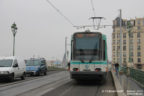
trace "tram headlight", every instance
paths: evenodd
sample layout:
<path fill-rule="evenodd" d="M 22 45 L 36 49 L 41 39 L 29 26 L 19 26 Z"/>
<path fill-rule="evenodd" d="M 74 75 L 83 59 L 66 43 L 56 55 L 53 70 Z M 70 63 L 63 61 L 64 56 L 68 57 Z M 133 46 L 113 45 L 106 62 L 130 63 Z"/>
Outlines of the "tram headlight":
<path fill-rule="evenodd" d="M 77 68 L 73 68 L 73 71 L 79 71 L 79 69 Z"/>
<path fill-rule="evenodd" d="M 101 71 L 101 68 L 95 68 L 96 73 L 97 72 Z"/>

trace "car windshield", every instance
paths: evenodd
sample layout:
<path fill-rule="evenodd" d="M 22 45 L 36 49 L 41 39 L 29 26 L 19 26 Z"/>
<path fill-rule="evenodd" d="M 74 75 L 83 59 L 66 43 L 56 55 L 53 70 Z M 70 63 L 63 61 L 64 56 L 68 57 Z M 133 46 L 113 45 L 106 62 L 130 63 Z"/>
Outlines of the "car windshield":
<path fill-rule="evenodd" d="M 13 60 L 0 60 L 0 67 L 11 67 L 12 63 Z"/>
<path fill-rule="evenodd" d="M 40 64 L 39 60 L 28 60 L 27 59 L 26 66 L 39 66 Z"/>

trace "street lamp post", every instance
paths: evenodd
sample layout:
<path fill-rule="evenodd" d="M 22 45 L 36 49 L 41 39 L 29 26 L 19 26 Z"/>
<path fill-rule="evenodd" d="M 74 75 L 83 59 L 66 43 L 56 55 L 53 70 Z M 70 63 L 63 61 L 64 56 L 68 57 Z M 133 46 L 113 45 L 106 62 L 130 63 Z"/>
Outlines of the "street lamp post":
<path fill-rule="evenodd" d="M 13 34 L 13 56 L 15 56 L 15 38 L 17 31 L 18 28 L 17 27 L 15 23 L 16 22 L 14 22 L 11 27 L 11 30 Z"/>

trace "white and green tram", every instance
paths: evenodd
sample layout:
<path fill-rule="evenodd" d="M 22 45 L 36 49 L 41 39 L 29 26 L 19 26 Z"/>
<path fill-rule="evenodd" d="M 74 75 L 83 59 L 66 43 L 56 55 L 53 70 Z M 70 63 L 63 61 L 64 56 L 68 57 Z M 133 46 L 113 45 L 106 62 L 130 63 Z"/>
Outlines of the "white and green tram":
<path fill-rule="evenodd" d="M 98 80 L 105 80 L 107 75 L 108 69 L 108 65 L 107 48 L 107 44 L 106 35 L 103 34 L 99 32 L 89 32 L 85 31 L 87 32 L 77 32 L 72 35 L 71 46 L 71 52 L 70 69 L 70 74 L 72 79 L 79 80 L 95 79 Z"/>

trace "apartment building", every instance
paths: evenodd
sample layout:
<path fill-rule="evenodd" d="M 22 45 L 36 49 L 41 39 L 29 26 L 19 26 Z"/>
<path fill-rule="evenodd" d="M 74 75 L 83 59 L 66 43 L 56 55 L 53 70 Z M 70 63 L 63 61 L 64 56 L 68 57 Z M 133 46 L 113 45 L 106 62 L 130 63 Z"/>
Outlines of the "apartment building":
<path fill-rule="evenodd" d="M 122 33 L 122 44 L 121 42 L 122 48 L 122 52 L 121 50 L 122 58 L 122 65 L 125 66 L 132 67 L 140 69 L 144 69 L 144 18 L 134 18 L 136 19 L 132 19 L 126 20 L 128 19 L 122 19 L 122 29 L 121 27 Z M 116 63 L 118 62 L 119 64 L 120 60 L 120 18 L 118 17 L 113 21 L 113 25 L 112 42 L 112 63 Z"/>

